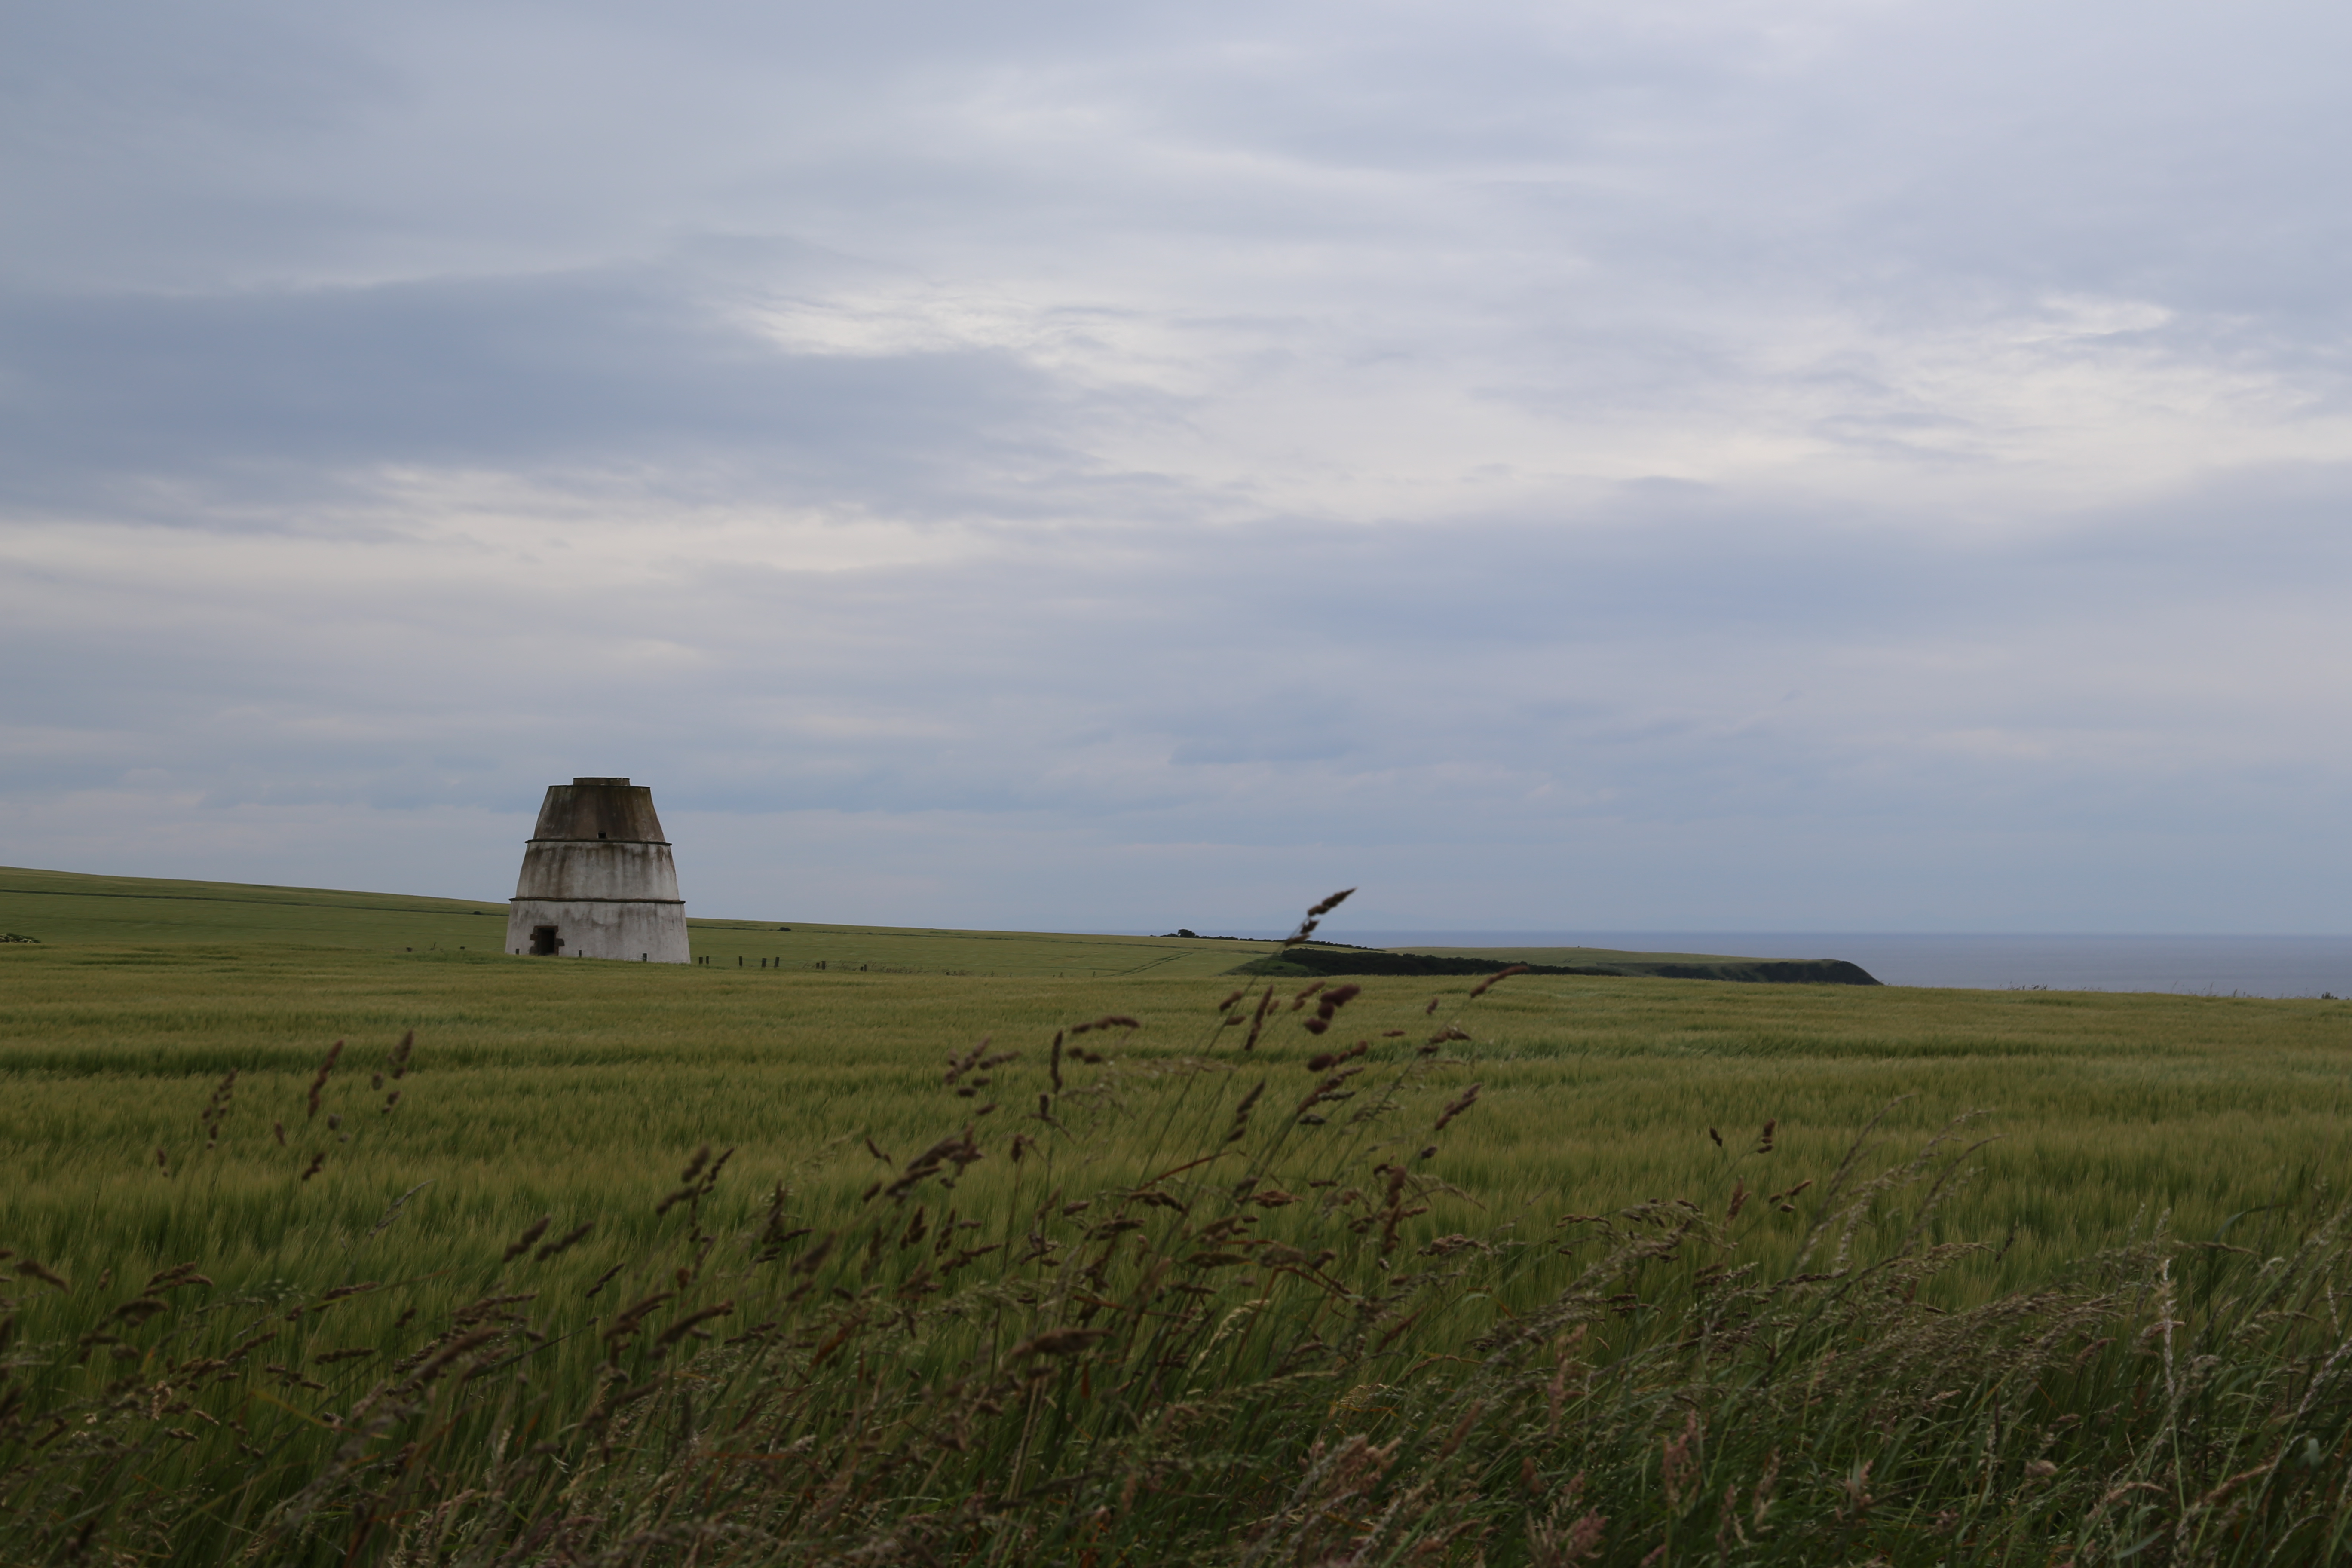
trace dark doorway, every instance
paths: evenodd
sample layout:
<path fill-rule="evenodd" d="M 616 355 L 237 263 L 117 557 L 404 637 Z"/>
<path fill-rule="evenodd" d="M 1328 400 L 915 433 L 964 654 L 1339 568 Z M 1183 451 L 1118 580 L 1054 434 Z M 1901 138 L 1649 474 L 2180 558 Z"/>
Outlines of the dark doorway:
<path fill-rule="evenodd" d="M 541 925 L 534 928 L 532 932 L 530 952 L 534 955 L 555 955 L 562 943 L 558 936 L 558 927 L 551 925 Z"/>

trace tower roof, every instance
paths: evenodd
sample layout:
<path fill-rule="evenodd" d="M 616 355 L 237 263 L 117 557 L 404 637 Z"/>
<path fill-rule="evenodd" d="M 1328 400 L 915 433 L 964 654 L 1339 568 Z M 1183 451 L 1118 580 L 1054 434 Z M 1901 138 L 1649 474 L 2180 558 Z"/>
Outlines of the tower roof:
<path fill-rule="evenodd" d="M 665 839 L 648 786 L 633 785 L 625 778 L 579 777 L 569 785 L 556 784 L 548 788 L 533 833 L 534 841 L 570 840 L 664 843 Z"/>

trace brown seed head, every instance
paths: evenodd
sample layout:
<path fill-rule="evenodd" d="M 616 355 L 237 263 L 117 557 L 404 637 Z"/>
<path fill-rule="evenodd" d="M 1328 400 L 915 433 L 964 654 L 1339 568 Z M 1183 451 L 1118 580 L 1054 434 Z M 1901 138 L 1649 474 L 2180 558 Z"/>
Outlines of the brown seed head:
<path fill-rule="evenodd" d="M 60 1290 L 70 1291 L 71 1288 L 66 1279 L 33 1259 L 27 1258 L 17 1260 L 15 1271 L 21 1277 L 36 1279 Z"/>
<path fill-rule="evenodd" d="M 568 1250 L 590 1235 L 595 1227 L 595 1221 L 581 1225 L 556 1240 L 541 1247 L 533 1256 L 533 1262 L 545 1261 Z"/>
<path fill-rule="evenodd" d="M 1502 970 L 1482 981 L 1470 993 L 1471 998 L 1475 998 L 1500 981 L 1517 974 L 1528 972 L 1529 966 L 1526 964 L 1515 964 Z"/>
<path fill-rule="evenodd" d="M 518 1238 L 506 1248 L 501 1261 L 509 1261 L 532 1247 L 551 1225 L 551 1215 L 543 1215 L 526 1228 Z"/>
<path fill-rule="evenodd" d="M 669 1326 L 656 1341 L 656 1348 L 666 1347 L 695 1330 L 698 1325 L 713 1318 L 732 1314 L 736 1307 L 731 1299 L 685 1316 Z"/>
<path fill-rule="evenodd" d="M 1062 1356 L 1076 1352 L 1108 1336 L 1108 1331 L 1094 1329 L 1066 1329 L 1046 1331 L 1014 1345 L 1007 1359 L 1019 1360 L 1040 1354 Z"/>
<path fill-rule="evenodd" d="M 320 1065 L 309 1089 L 307 1115 L 314 1119 L 319 1112 L 321 1094 L 331 1073 L 344 1047 L 345 1040 L 338 1039 L 331 1047 Z"/>
<path fill-rule="evenodd" d="M 1477 1100 L 1483 1087 L 1483 1083 L 1474 1083 L 1460 1096 L 1446 1106 L 1434 1124 L 1433 1131 L 1442 1131 L 1451 1121 L 1472 1106 Z"/>

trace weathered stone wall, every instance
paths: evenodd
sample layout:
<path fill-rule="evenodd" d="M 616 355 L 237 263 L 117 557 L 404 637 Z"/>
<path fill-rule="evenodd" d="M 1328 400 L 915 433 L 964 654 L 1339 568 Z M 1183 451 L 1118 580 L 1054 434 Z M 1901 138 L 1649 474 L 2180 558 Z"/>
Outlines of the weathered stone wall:
<path fill-rule="evenodd" d="M 561 943 L 557 956 L 687 964 L 691 960 L 682 905 L 634 900 L 596 901 L 518 899 L 512 902 L 507 938 L 509 952 L 530 954 L 536 926 L 555 925 Z"/>
<path fill-rule="evenodd" d="M 519 898 L 562 900 L 649 900 L 676 902 L 680 898 L 670 846 L 661 843 L 534 840 L 528 846 L 515 896 Z"/>

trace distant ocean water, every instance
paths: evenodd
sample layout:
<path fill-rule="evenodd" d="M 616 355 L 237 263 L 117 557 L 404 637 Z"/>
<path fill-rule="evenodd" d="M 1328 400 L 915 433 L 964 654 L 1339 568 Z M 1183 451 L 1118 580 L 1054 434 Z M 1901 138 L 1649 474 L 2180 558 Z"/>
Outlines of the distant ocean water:
<path fill-rule="evenodd" d="M 2352 936 L 2134 936 L 1585 931 L 1331 931 L 1333 939 L 1381 948 L 1587 946 L 1634 951 L 1710 952 L 1756 957 L 1846 959 L 1891 985 L 1996 989 L 2009 987 L 2284 996 L 2352 995 Z"/>

